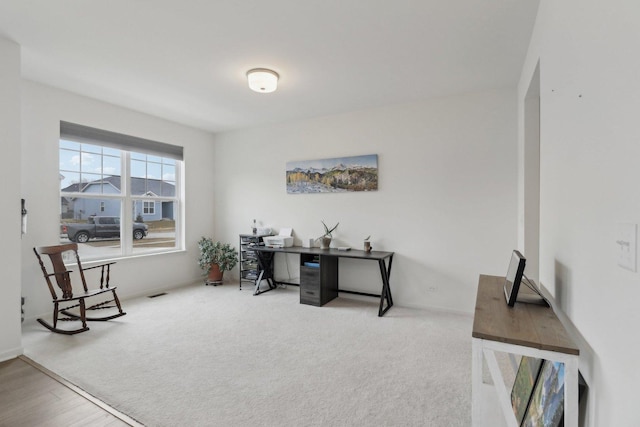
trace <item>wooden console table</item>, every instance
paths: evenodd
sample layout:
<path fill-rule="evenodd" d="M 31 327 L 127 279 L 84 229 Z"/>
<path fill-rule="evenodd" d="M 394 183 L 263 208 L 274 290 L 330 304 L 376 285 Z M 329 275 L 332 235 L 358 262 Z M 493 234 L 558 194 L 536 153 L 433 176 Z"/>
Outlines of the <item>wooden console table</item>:
<path fill-rule="evenodd" d="M 335 264 L 335 284 L 336 292 L 338 289 L 337 276 L 338 258 L 348 258 L 370 260 L 377 261 L 380 270 L 382 282 L 381 294 L 368 294 L 345 290 L 338 290 L 342 292 L 371 296 L 380 298 L 378 317 L 382 317 L 393 305 L 393 301 L 389 281 L 394 252 L 373 251 L 369 252 L 353 249 L 346 251 L 335 249 L 326 249 L 295 247 L 275 248 L 257 245 L 250 248 L 256 251 L 261 268 L 261 272 L 256 282 L 254 295 L 258 295 L 276 288 L 278 283 L 274 280 L 272 256 L 276 253 L 292 253 L 304 256 L 315 255 L 319 257 L 321 266 L 323 262 Z M 260 284 L 262 280 L 266 280 L 270 288 L 264 290 L 260 289 Z"/>
<path fill-rule="evenodd" d="M 564 426 L 571 427 L 578 427 L 578 366 L 579 350 L 569 337 L 567 332 L 551 308 L 532 304 L 516 303 L 514 307 L 507 306 L 503 290 L 505 277 L 480 275 L 477 296 L 472 336 L 472 426 L 486 426 L 485 420 L 481 419 L 483 408 L 482 391 L 487 385 L 483 383 L 483 360 L 487 363 L 507 425 L 511 427 L 518 427 L 511 403 L 510 390 L 506 389 L 504 381 L 494 353 L 498 351 L 545 359 L 563 363 L 565 379 L 564 390 Z"/>

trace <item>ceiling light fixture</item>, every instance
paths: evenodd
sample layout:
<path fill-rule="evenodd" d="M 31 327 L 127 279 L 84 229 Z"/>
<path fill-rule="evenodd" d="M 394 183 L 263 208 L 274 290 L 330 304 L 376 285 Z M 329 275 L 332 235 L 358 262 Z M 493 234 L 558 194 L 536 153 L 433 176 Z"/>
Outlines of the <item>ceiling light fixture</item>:
<path fill-rule="evenodd" d="M 253 91 L 261 93 L 267 93 L 274 92 L 277 88 L 279 76 L 275 71 L 263 68 L 256 68 L 248 71 L 247 73 L 248 85 Z"/>

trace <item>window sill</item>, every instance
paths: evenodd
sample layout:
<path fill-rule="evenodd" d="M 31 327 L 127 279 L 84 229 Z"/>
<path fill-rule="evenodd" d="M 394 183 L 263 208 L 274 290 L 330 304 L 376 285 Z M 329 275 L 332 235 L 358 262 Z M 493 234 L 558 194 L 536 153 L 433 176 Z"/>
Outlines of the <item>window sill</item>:
<path fill-rule="evenodd" d="M 184 249 L 177 249 L 170 251 L 156 252 L 140 254 L 134 254 L 125 256 L 121 256 L 106 258 L 97 258 L 85 259 L 81 258 L 81 262 L 86 266 L 90 266 L 94 264 L 98 265 L 110 262 L 122 262 L 133 261 L 146 258 L 161 256 L 165 256 L 167 255 L 172 256 L 178 254 L 185 254 L 187 251 Z M 76 265 L 76 262 L 70 262 L 66 265 Z"/>

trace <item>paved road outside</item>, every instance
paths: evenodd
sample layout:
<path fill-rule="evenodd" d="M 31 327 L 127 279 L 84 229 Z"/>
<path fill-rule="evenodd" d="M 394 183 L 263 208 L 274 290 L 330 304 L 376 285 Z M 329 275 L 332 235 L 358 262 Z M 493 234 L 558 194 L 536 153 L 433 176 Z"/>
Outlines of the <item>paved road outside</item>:
<path fill-rule="evenodd" d="M 116 257 L 121 255 L 121 247 L 119 238 L 106 238 L 102 239 L 90 239 L 87 243 L 79 244 L 78 250 L 81 260 L 87 259 L 106 258 Z M 133 240 L 133 253 L 139 253 L 158 248 L 171 248 L 175 247 L 175 231 L 150 231 L 146 237 L 140 240 Z M 60 240 L 61 243 L 70 243 L 69 239 L 65 237 Z"/>

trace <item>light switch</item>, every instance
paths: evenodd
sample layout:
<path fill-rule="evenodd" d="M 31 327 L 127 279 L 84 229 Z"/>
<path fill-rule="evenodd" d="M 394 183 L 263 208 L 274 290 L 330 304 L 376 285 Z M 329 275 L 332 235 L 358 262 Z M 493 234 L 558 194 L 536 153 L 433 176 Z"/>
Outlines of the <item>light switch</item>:
<path fill-rule="evenodd" d="M 618 224 L 617 229 L 616 243 L 617 259 L 618 265 L 631 271 L 636 272 L 636 236 L 637 224 L 628 224 Z"/>

